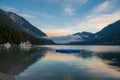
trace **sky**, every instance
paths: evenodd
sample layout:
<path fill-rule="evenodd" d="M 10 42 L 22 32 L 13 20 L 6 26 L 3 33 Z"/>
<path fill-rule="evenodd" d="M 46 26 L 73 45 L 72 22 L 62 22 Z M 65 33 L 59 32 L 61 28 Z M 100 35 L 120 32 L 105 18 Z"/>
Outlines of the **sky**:
<path fill-rule="evenodd" d="M 0 8 L 6 11 L 14 12 L 23 17 L 36 27 L 44 32 L 49 36 L 60 36 L 72 34 L 79 32 L 86 31 L 90 32 L 95 33 L 103 28 L 108 25 L 118 20 L 120 20 L 120 0 L 0 0 Z"/>

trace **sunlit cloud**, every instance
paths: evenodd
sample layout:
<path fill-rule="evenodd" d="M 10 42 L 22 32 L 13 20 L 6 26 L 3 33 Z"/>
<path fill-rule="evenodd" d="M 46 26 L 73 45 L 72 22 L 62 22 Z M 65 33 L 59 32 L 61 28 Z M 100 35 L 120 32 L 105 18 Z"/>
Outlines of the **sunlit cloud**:
<path fill-rule="evenodd" d="M 77 28 L 75 29 L 82 31 L 89 31 L 96 32 L 100 30 L 106 26 L 118 20 L 120 20 L 120 15 L 119 17 L 120 12 L 116 12 L 111 14 L 95 15 L 89 16 L 88 16 L 85 21 L 86 22 L 82 21 L 81 21 L 77 23 L 76 22 L 76 26 Z"/>
<path fill-rule="evenodd" d="M 78 20 L 80 19 L 76 20 L 76 22 L 71 22 L 70 25 L 66 25 L 62 26 L 64 27 L 68 26 L 66 27 L 70 29 L 62 29 L 57 30 L 53 29 L 55 30 L 46 31 L 49 36 L 59 36 L 63 35 L 72 34 L 78 32 L 86 31 L 95 33 L 103 28 L 108 25 L 118 20 L 120 20 L 120 13 L 119 9 L 120 9 L 118 6 L 117 8 L 117 3 L 119 3 L 119 0 L 103 0 L 105 1 L 100 4 L 95 6 L 94 6 L 92 10 L 86 14 L 89 14 L 87 15 L 82 19 Z M 85 4 L 90 1 L 86 0 L 50 0 L 49 2 L 57 4 L 62 6 L 63 9 L 65 14 L 69 15 L 70 16 L 75 15 L 78 7 L 80 7 L 80 6 Z"/>
<path fill-rule="evenodd" d="M 120 12 L 117 8 L 115 4 L 116 4 L 118 0 L 105 0 L 104 2 L 96 6 L 94 6 L 92 10 L 87 14 L 90 14 L 84 17 L 84 18 L 73 23 L 71 21 L 70 25 L 67 25 L 62 26 L 62 27 L 62 29 L 58 28 L 60 29 L 54 29 L 53 27 L 53 30 L 49 29 L 45 30 L 44 28 L 44 30 L 47 34 L 49 36 L 60 36 L 72 34 L 78 32 L 86 31 L 95 33 L 96 32 L 100 30 L 106 26 L 118 20 L 120 20 L 120 15 L 119 17 Z M 60 5 L 66 15 L 70 16 L 75 15 L 78 7 L 80 7 L 80 5 L 83 5 L 87 3 L 89 1 L 87 0 L 46 0 L 50 3 L 54 3 Z M 31 14 L 46 18 L 47 19 L 54 19 L 54 16 L 52 16 L 49 14 L 42 12 L 30 12 Z M 67 29 L 63 27 L 66 27 L 67 26 Z"/>
<path fill-rule="evenodd" d="M 93 15 L 94 14 L 87 16 L 84 20 L 76 21 L 78 22 L 71 24 L 73 25 L 67 26 L 67 29 L 52 30 L 46 31 L 45 31 L 48 35 L 49 36 L 61 36 L 66 35 L 73 34 L 77 32 L 79 32 L 86 31 L 95 33 L 99 31 L 108 25 L 115 22 L 115 21 L 120 20 L 120 11 L 118 11 L 113 13 L 107 14 Z"/>
<path fill-rule="evenodd" d="M 114 0 L 107 0 L 105 1 L 101 4 L 97 6 L 95 6 L 88 16 L 87 16 L 83 19 L 82 20 L 78 20 L 77 22 L 70 26 L 70 28 L 73 28 L 71 30 L 77 31 L 78 32 L 87 31 L 95 33 L 96 32 L 100 30 L 106 26 L 118 20 L 120 20 L 120 11 L 114 8 L 116 8 L 116 5 L 113 4 L 118 1 L 116 0 L 112 1 Z M 116 10 L 111 10 L 111 9 L 115 9 Z M 105 12 L 109 12 L 110 13 L 105 13 Z M 74 29 L 73 26 L 76 26 Z M 108 11 L 113 11 L 111 12 Z"/>
<path fill-rule="evenodd" d="M 2 5 L 0 5 L 0 8 L 7 11 L 14 12 L 18 14 L 27 19 L 30 23 L 35 25 L 35 26 L 41 30 L 42 30 L 48 34 L 48 36 L 60 36 L 72 34 L 78 32 L 86 31 L 95 33 L 96 32 L 100 30 L 106 26 L 118 20 L 120 20 L 120 3 L 119 5 L 120 0 L 99 0 L 93 3 L 94 0 L 31 0 L 28 2 L 27 1 L 23 0 L 24 3 L 22 4 L 25 4 L 27 5 L 22 6 L 21 5 L 22 3 L 16 5 L 14 5 L 14 3 L 4 2 L 4 0 L 2 1 Z M 29 5 L 33 4 L 33 6 L 31 6 Z M 17 2 L 16 0 L 15 2 Z M 9 5 L 7 4 L 9 3 Z"/>
<path fill-rule="evenodd" d="M 44 30 L 47 34 L 49 36 L 61 36 L 65 35 L 72 34 L 72 31 L 69 29 L 59 29 L 57 30 Z"/>

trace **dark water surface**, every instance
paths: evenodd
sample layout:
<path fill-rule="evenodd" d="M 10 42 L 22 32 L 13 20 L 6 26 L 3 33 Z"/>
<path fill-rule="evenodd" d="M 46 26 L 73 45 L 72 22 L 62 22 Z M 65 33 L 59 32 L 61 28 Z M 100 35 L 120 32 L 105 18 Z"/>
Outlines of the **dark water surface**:
<path fill-rule="evenodd" d="M 12 47 L 8 49 L 4 48 L 5 47 L 0 47 L 0 72 L 1 72 L 14 75 L 14 76 L 16 79 L 17 80 L 120 80 L 120 46 L 66 46 L 63 45 L 59 46 L 34 46 L 30 48 L 26 48 Z M 72 53 L 56 52 L 56 50 L 60 50 L 63 49 L 80 50 L 80 52 L 78 53 Z"/>

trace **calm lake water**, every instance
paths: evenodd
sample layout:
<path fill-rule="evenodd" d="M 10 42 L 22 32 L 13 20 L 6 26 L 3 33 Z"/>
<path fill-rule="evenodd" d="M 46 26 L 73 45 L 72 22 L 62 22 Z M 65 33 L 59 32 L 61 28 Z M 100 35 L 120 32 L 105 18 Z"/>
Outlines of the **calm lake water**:
<path fill-rule="evenodd" d="M 0 72 L 1 72 L 14 75 L 14 76 L 16 79 L 17 80 L 120 80 L 120 46 L 67 46 L 63 45 L 59 46 L 53 46 L 55 45 L 51 46 L 34 46 L 30 48 L 26 48 L 12 47 L 8 49 L 4 48 L 5 47 L 0 47 Z M 56 52 L 56 50 L 60 50 L 61 49 L 65 49 L 80 50 L 80 52 L 78 53 L 70 53 Z"/>

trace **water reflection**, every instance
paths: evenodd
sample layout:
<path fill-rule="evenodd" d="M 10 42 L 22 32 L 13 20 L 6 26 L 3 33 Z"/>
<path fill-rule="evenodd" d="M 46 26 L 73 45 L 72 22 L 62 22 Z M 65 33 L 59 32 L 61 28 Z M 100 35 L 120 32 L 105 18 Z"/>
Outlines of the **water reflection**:
<path fill-rule="evenodd" d="M 111 55 L 114 54 L 118 53 L 120 55 L 118 52 L 110 53 L 110 55 L 108 50 L 107 52 L 107 48 L 105 51 L 101 51 L 101 53 L 99 49 L 98 53 L 95 49 L 95 51 L 91 50 L 81 49 L 80 53 L 72 53 L 74 54 L 63 53 L 55 52 L 55 50 L 49 51 L 46 54 L 43 58 L 38 61 L 33 65 L 20 74 L 16 76 L 16 79 L 21 80 L 119 80 L 120 78 L 120 73 L 116 68 L 112 68 L 113 65 L 111 65 L 105 62 L 107 60 L 109 60 L 110 62 L 111 59 L 107 59 L 109 56 L 113 57 L 112 59 L 114 59 L 116 57 Z M 56 49 L 54 48 L 50 47 L 52 48 L 50 49 Z M 69 48 L 70 50 L 70 47 L 66 48 L 68 49 Z M 106 58 L 105 57 L 106 54 Z M 118 56 L 117 54 L 116 56 Z M 114 66 L 116 66 L 115 64 Z M 108 54 L 108 57 L 107 56 Z"/>
<path fill-rule="evenodd" d="M 120 80 L 120 47 L 118 46 L 37 46 L 33 47 L 28 50 L 17 48 L 10 48 L 9 50 L 3 49 L 5 48 L 0 48 L 0 72 L 8 73 L 10 74 L 14 74 L 16 79 L 17 80 Z M 56 52 L 57 49 L 69 49 L 76 50 L 76 49 L 80 50 L 80 53 L 73 53 L 67 54 L 69 53 L 64 53 Z"/>
<path fill-rule="evenodd" d="M 18 74 L 28 67 L 29 66 L 34 63 L 39 59 L 37 58 L 42 58 L 46 52 L 46 50 L 37 48 L 31 48 L 30 50 L 22 49 L 18 47 L 12 47 L 9 49 L 3 48 L 5 47 L 0 47 L 0 72 L 6 73 L 9 74 L 14 74 L 12 75 Z"/>
<path fill-rule="evenodd" d="M 79 46 L 73 45 L 75 46 L 68 45 L 70 46 L 62 45 L 57 45 L 59 46 L 53 45 L 46 45 L 42 46 L 36 46 L 39 47 L 43 47 L 47 48 L 45 47 L 52 49 L 77 49 L 90 51 L 97 52 L 120 52 L 120 46 L 105 46 L 99 45 L 101 46 L 94 45 L 90 46 L 92 45 L 85 45 Z"/>
<path fill-rule="evenodd" d="M 20 49 L 24 50 L 28 50 L 28 52 L 31 48 L 31 46 L 20 46 L 19 45 Z"/>
<path fill-rule="evenodd" d="M 95 54 L 102 59 L 104 63 L 105 63 L 111 66 L 112 67 L 117 67 L 116 70 L 117 68 L 120 72 L 120 52 L 118 53 L 119 52 L 115 53 L 116 52 L 112 53 L 114 52 L 110 52 L 108 53 L 104 53 L 100 54 L 102 53 Z"/>

